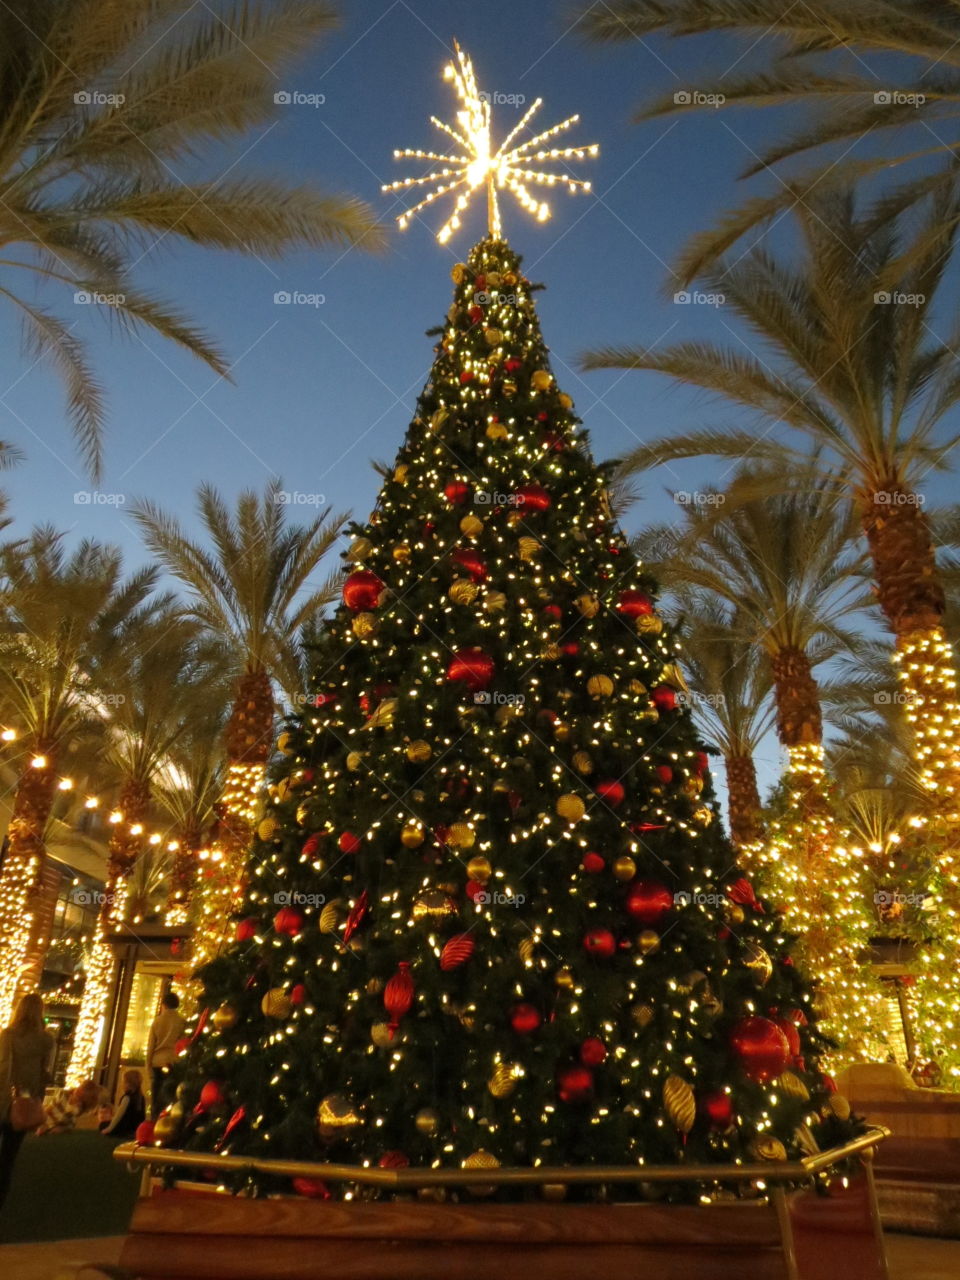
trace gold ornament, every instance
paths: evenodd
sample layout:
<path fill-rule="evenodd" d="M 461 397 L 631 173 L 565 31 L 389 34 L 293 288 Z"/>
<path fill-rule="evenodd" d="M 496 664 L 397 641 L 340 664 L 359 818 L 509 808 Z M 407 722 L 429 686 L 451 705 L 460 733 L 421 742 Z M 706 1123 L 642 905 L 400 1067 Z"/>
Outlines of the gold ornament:
<path fill-rule="evenodd" d="M 280 1020 L 286 1019 L 292 1011 L 292 1002 L 283 987 L 275 987 L 266 992 L 261 1001 L 261 1009 L 265 1016 Z"/>
<path fill-rule="evenodd" d="M 154 1143 L 161 1146 L 172 1145 L 179 1133 L 180 1125 L 178 1118 L 168 1113 L 159 1115 L 154 1125 Z"/>
<path fill-rule="evenodd" d="M 591 757 L 586 751 L 576 751 L 573 756 L 572 761 L 575 769 L 582 774 L 590 774 L 593 770 L 593 762 Z"/>
<path fill-rule="evenodd" d="M 646 1028 L 653 1020 L 655 1015 L 653 1007 L 646 1003 L 635 1003 L 630 1010 L 630 1015 L 633 1022 L 641 1029 Z"/>
<path fill-rule="evenodd" d="M 645 929 L 638 936 L 637 941 L 637 945 L 642 954 L 646 955 L 655 954 L 660 948 L 660 937 L 655 930 L 649 929 Z"/>
<path fill-rule="evenodd" d="M 283 754 L 288 755 L 293 754 L 294 750 L 293 739 L 293 735 L 290 731 L 285 731 L 279 735 L 277 742 L 277 749 Z"/>
<path fill-rule="evenodd" d="M 433 431 L 439 430 L 445 423 L 449 417 L 449 411 L 442 408 L 437 410 L 431 415 L 430 424 Z"/>
<path fill-rule="evenodd" d="M 600 603 L 597 597 L 589 593 L 585 593 L 577 597 L 575 601 L 575 605 L 583 617 L 588 618 L 592 618 L 596 616 L 600 609 Z"/>
<path fill-rule="evenodd" d="M 553 725 L 554 736 L 557 741 L 565 741 L 569 738 L 571 730 L 569 725 L 561 721 L 555 721 Z"/>
<path fill-rule="evenodd" d="M 351 545 L 347 554 L 347 559 L 351 562 L 364 561 L 374 552 L 374 544 L 367 537 L 357 537 Z"/>
<path fill-rule="evenodd" d="M 379 1048 L 387 1048 L 391 1047 L 394 1041 L 389 1024 L 385 1022 L 377 1022 L 371 1028 L 371 1040 L 374 1045 Z"/>
<path fill-rule="evenodd" d="M 610 677 L 602 674 L 589 677 L 587 684 L 587 690 L 591 697 L 598 698 L 611 696 L 614 690 L 614 683 Z"/>
<path fill-rule="evenodd" d="M 413 919 L 417 922 L 441 920 L 456 913 L 456 904 L 449 895 L 438 889 L 429 889 L 420 893 L 414 900 L 412 908 Z"/>
<path fill-rule="evenodd" d="M 687 1134 L 691 1131 L 696 1117 L 696 1104 L 693 1090 L 687 1081 L 676 1075 L 670 1075 L 664 1083 L 662 1092 L 664 1107 L 673 1124 L 680 1132 Z"/>
<path fill-rule="evenodd" d="M 296 820 L 298 824 L 302 826 L 307 822 L 309 815 L 309 811 L 307 807 L 301 804 L 296 811 Z"/>
<path fill-rule="evenodd" d="M 395 468 L 393 475 L 394 480 L 399 483 L 404 484 L 406 481 L 408 476 L 409 468 L 408 464 L 398 464 Z"/>
<path fill-rule="evenodd" d="M 558 798 L 555 808 L 558 815 L 567 821 L 573 823 L 580 821 L 585 816 L 586 808 L 584 802 L 580 797 L 573 794 L 567 793 Z"/>
<path fill-rule="evenodd" d="M 501 331 L 495 328 L 487 328 L 484 332 L 484 336 L 487 343 L 492 347 L 498 346 L 502 339 L 502 335 Z"/>
<path fill-rule="evenodd" d="M 238 1011 L 231 1005 L 225 1002 L 215 1011 L 212 1019 L 214 1027 L 219 1031 L 223 1031 L 231 1029 L 236 1025 L 239 1019 Z"/>
<path fill-rule="evenodd" d="M 483 601 L 483 607 L 487 612 L 492 613 L 499 612 L 505 608 L 507 600 L 506 596 L 503 592 L 494 590 L 488 590 L 485 594 Z"/>
<path fill-rule="evenodd" d="M 575 985 L 575 980 L 572 972 L 569 968 L 563 967 L 558 969 L 554 976 L 555 985 L 563 989 L 572 990 Z"/>
<path fill-rule="evenodd" d="M 623 882 L 629 881 L 633 879 L 636 873 L 636 864 L 633 858 L 627 855 L 622 855 L 615 859 L 613 866 L 613 873 L 616 879 Z"/>
<path fill-rule="evenodd" d="M 288 799 L 293 786 L 293 784 L 289 778 L 284 778 L 276 785 L 275 792 L 277 800 L 282 803 Z"/>
<path fill-rule="evenodd" d="M 684 783 L 683 789 L 686 794 L 692 797 L 698 796 L 703 790 L 704 784 L 702 779 L 694 775 L 687 778 Z"/>
<path fill-rule="evenodd" d="M 352 623 L 352 628 L 355 635 L 359 638 L 366 638 L 372 636 L 377 632 L 379 624 L 375 614 L 367 612 L 362 612 L 354 616 Z"/>
<path fill-rule="evenodd" d="M 539 540 L 529 536 L 525 536 L 520 538 L 518 543 L 520 558 L 525 561 L 535 560 L 541 549 Z"/>
<path fill-rule="evenodd" d="M 722 910 L 723 917 L 726 923 L 734 926 L 742 924 L 745 918 L 743 908 L 738 904 L 728 901 L 724 903 Z"/>
<path fill-rule="evenodd" d="M 545 391 L 549 390 L 553 382 L 553 376 L 546 370 L 535 370 L 531 376 L 531 384 L 534 389 L 540 391 Z"/>
<path fill-rule="evenodd" d="M 495 1066 L 493 1073 L 487 1083 L 488 1090 L 493 1097 L 502 1099 L 510 1096 L 515 1091 L 517 1080 L 516 1069 L 512 1064 L 500 1063 Z"/>
<path fill-rule="evenodd" d="M 635 628 L 639 635 L 659 635 L 663 629 L 663 623 L 661 618 L 655 614 L 649 614 L 647 615 L 641 615 L 635 619 Z"/>
<path fill-rule="evenodd" d="M 353 751 L 347 754 L 345 762 L 347 770 L 353 772 L 359 771 L 362 768 L 363 754 L 357 751 Z"/>
<path fill-rule="evenodd" d="M 695 822 L 704 827 L 709 826 L 713 820 L 713 814 L 711 810 L 704 806 L 699 806 L 693 813 L 692 817 Z"/>
<path fill-rule="evenodd" d="M 791 1071 L 784 1071 L 776 1082 L 777 1087 L 787 1096 L 798 1100 L 805 1101 L 809 1099 L 809 1090 L 801 1078 Z"/>
<path fill-rule="evenodd" d="M 483 530 L 483 522 L 480 518 L 473 514 L 468 514 L 461 519 L 459 527 L 461 532 L 466 536 L 472 539 L 479 537 Z"/>
<path fill-rule="evenodd" d="M 456 263 L 451 269 L 451 278 L 455 284 L 459 285 L 468 279 L 470 273 L 466 264 L 462 263 Z"/>
<path fill-rule="evenodd" d="M 462 1162 L 462 1169 L 492 1169 L 500 1167 L 500 1161 L 491 1153 L 480 1148 L 465 1158 Z M 495 1194 L 496 1186 L 492 1185 L 478 1185 L 470 1184 L 467 1187 L 468 1194 L 479 1199 Z"/>
<path fill-rule="evenodd" d="M 549 643 L 543 650 L 541 654 L 542 659 L 548 661 L 559 661 L 562 655 L 562 651 L 559 645 L 555 643 Z"/>
<path fill-rule="evenodd" d="M 568 411 L 572 409 L 573 405 L 572 398 L 565 391 L 558 394 L 558 402 L 561 408 Z"/>
<path fill-rule="evenodd" d="M 518 953 L 521 959 L 526 963 L 532 962 L 535 953 L 536 945 L 536 939 L 532 934 L 522 940 L 518 948 Z"/>
<path fill-rule="evenodd" d="M 492 440 L 505 440 L 508 436 L 508 429 L 501 423 L 497 422 L 493 422 L 488 424 L 485 430 L 486 436 Z"/>
<path fill-rule="evenodd" d="M 632 695 L 640 697 L 648 695 L 648 690 L 647 686 L 637 679 L 632 679 L 628 685 L 628 690 Z"/>
<path fill-rule="evenodd" d="M 279 825 L 273 817 L 264 817 L 257 826 L 257 834 L 260 840 L 265 842 L 270 840 L 273 836 Z"/>
<path fill-rule="evenodd" d="M 469 878 L 482 884 L 486 884 L 492 875 L 492 865 L 486 856 L 478 855 L 469 860 L 466 867 L 467 874 Z"/>
<path fill-rule="evenodd" d="M 470 605 L 476 598 L 479 591 L 477 584 L 468 579 L 456 579 L 448 591 L 449 598 L 456 604 L 463 605 Z"/>
<path fill-rule="evenodd" d="M 318 1130 L 322 1137 L 329 1138 L 350 1130 L 361 1124 L 361 1118 L 352 1102 L 346 1095 L 339 1093 L 332 1093 L 323 1098 L 318 1107 L 316 1118 Z"/>
<path fill-rule="evenodd" d="M 407 745 L 406 752 L 407 759 L 412 762 L 421 763 L 428 761 L 431 757 L 432 753 L 432 748 L 430 744 L 424 740 L 414 740 Z"/>
<path fill-rule="evenodd" d="M 411 548 L 406 544 L 396 544 L 392 550 L 392 558 L 399 563 L 404 563 L 408 562 L 411 556 Z"/>
<path fill-rule="evenodd" d="M 502 284 L 508 287 L 513 287 L 517 285 L 519 281 L 519 278 L 515 272 L 510 269 L 502 274 Z"/>
<path fill-rule="evenodd" d="M 827 1104 L 828 1109 L 832 1112 L 835 1117 L 842 1121 L 849 1120 L 851 1113 L 851 1105 L 846 1097 L 838 1093 L 834 1093 L 829 1096 Z"/>
<path fill-rule="evenodd" d="M 433 1136 L 437 1133 L 439 1126 L 439 1116 L 436 1110 L 426 1106 L 417 1112 L 415 1118 L 415 1126 L 418 1132 L 425 1136 Z"/>
<path fill-rule="evenodd" d="M 744 947 L 743 963 L 750 972 L 755 985 L 759 989 L 766 985 L 773 973 L 773 964 L 771 959 L 764 949 L 753 941 L 747 941 Z"/>
<path fill-rule="evenodd" d="M 425 831 L 423 825 L 416 821 L 410 821 L 406 823 L 401 832 L 401 842 L 407 848 L 417 848 L 422 844 L 425 837 Z"/>
<path fill-rule="evenodd" d="M 772 1135 L 764 1135 L 756 1138 L 751 1145 L 751 1152 L 756 1159 L 765 1162 L 773 1162 L 786 1161 L 787 1153 L 783 1143 Z"/>
<path fill-rule="evenodd" d="M 505 397 L 510 398 L 516 395 L 517 389 L 517 385 L 515 381 L 505 379 L 502 384 L 502 390 Z"/>
<path fill-rule="evenodd" d="M 661 674 L 661 682 L 666 684 L 679 691 L 685 693 L 689 693 L 689 687 L 686 681 L 679 665 L 675 662 L 670 662 L 663 666 Z"/>
<path fill-rule="evenodd" d="M 447 843 L 457 849 L 467 849 L 472 847 L 476 840 L 476 833 L 470 825 L 464 822 L 455 822 L 448 828 Z"/>
<path fill-rule="evenodd" d="M 519 718 L 522 714 L 522 709 L 520 705 L 516 703 L 505 703 L 499 707 L 494 714 L 495 723 L 502 726 L 510 722 L 511 720 Z"/>
<path fill-rule="evenodd" d="M 321 933 L 335 933 L 339 926 L 339 903 L 335 900 L 325 905 L 322 909 L 319 917 L 318 926 Z"/>

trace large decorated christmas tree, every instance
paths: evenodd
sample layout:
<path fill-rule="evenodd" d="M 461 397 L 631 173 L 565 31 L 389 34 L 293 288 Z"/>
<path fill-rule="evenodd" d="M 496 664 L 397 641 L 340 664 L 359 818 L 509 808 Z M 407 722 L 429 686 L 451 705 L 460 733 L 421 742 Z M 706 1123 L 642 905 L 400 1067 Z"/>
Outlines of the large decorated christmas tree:
<path fill-rule="evenodd" d="M 454 299 L 439 330 L 433 370 L 370 521 L 354 528 L 342 601 L 315 653 L 308 705 L 281 734 L 269 805 L 254 845 L 236 942 L 200 972 L 202 1015 L 172 1110 L 159 1123 L 159 1140 L 191 1149 L 382 1166 L 632 1164 L 785 1158 L 850 1135 L 849 1109 L 822 1071 L 812 986 L 792 963 L 781 919 L 738 867 L 717 815 L 706 755 L 683 703 L 678 647 L 656 612 L 656 584 L 642 571 L 609 507 L 606 470 L 595 463 L 569 397 L 556 384 L 521 261 L 502 238 L 488 237 L 453 271 Z"/>

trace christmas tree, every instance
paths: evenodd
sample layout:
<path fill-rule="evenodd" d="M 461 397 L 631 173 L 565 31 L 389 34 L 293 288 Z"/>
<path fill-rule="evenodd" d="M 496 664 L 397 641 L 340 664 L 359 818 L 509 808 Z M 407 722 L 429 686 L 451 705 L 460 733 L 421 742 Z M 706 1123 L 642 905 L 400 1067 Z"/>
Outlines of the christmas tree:
<path fill-rule="evenodd" d="M 503 239 L 487 238 L 453 272 L 455 298 L 439 331 L 433 371 L 369 522 L 354 527 L 342 602 L 317 648 L 309 703 L 282 733 L 267 814 L 259 826 L 236 943 L 202 970 L 201 1016 L 174 1106 L 158 1125 L 158 1140 L 197 1150 L 387 1166 L 630 1164 L 793 1157 L 850 1135 L 849 1108 L 823 1073 L 813 989 L 791 960 L 782 921 L 740 870 L 718 819 L 706 756 L 684 704 L 677 645 L 656 611 L 656 591 L 610 512 L 606 470 L 595 463 L 569 397 L 556 386 L 521 261 Z"/>

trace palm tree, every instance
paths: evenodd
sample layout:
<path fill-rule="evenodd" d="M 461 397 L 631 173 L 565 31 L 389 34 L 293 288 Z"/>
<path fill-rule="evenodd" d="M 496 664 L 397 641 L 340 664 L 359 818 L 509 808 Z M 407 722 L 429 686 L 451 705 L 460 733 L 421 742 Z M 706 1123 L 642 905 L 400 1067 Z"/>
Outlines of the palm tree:
<path fill-rule="evenodd" d="M 240 494 L 234 514 L 211 485 L 202 485 L 198 494 L 199 511 L 213 550 L 188 539 L 177 522 L 146 501 L 133 508 L 151 552 L 189 588 L 188 613 L 224 646 L 238 670 L 231 711 L 224 733 L 226 772 L 220 803 L 220 873 L 216 882 L 207 881 L 203 919 L 198 927 L 195 954 L 204 955 L 218 948 L 242 889 L 243 873 L 266 767 L 272 749 L 275 712 L 273 679 L 296 664 L 291 655 L 303 627 L 334 597 L 333 579 L 311 586 L 312 577 L 338 537 L 346 518 L 323 510 L 307 525 L 287 525 L 280 482 L 272 481 L 261 497 L 249 490 Z"/>
<path fill-rule="evenodd" d="M 51 358 L 66 385 L 70 420 L 92 474 L 99 472 L 104 394 L 72 324 L 34 299 L 31 281 L 58 286 L 130 330 L 152 330 L 181 345 L 226 377 L 230 365 L 217 346 L 180 311 L 133 284 L 132 269 L 152 247 L 171 239 L 273 257 L 292 247 L 377 246 L 382 240 L 372 213 L 356 200 L 249 175 L 213 176 L 209 162 L 197 169 L 197 155 L 274 117 L 281 71 L 334 24 L 334 12 L 327 3 L 281 0 L 227 7 L 214 1 L 186 11 L 182 0 L 11 0 L 0 7 L 0 227 L 0 296 L 19 310 L 30 352 Z M 183 181 L 177 170 L 189 159 L 197 176 Z"/>
<path fill-rule="evenodd" d="M 954 340 L 933 337 L 932 305 L 955 239 L 957 202 L 940 196 L 926 212 L 926 224 L 903 249 L 912 264 L 903 275 L 891 276 L 902 247 L 892 225 L 858 216 L 851 191 L 826 192 L 797 210 L 802 256 L 795 266 L 759 248 L 728 264 L 720 262 L 705 279 L 725 296 L 727 308 L 743 320 L 757 340 L 755 348 L 690 342 L 660 350 L 609 348 L 586 356 L 586 366 L 653 369 L 709 391 L 751 414 L 753 425 L 739 417 L 737 427 L 693 431 L 642 445 L 624 460 L 626 470 L 640 470 L 670 459 L 711 455 L 768 461 L 767 480 L 787 479 L 806 456 L 770 432 L 784 426 L 814 442 L 852 498 L 871 554 L 877 598 L 895 639 L 901 684 L 908 706 L 925 708 L 912 716 L 916 760 L 924 768 L 925 785 L 954 826 L 960 819 L 960 712 L 956 700 L 951 646 L 943 628 L 944 594 L 920 487 L 927 470 L 946 467 L 960 434 L 935 439 L 935 430 L 960 397 Z"/>
<path fill-rule="evenodd" d="M 143 568 L 124 580 L 119 550 L 86 540 L 69 556 L 62 546 L 62 535 L 40 527 L 25 542 L 0 546 L 0 694 L 14 709 L 22 734 L 25 762 L 17 786 L 0 877 L 0 1023 L 8 1020 L 22 977 L 33 925 L 33 904 L 45 863 L 44 833 L 53 806 L 63 754 L 67 745 L 85 723 L 99 718 L 100 708 L 91 676 L 98 666 L 115 659 L 128 626 L 151 613 L 150 595 L 158 573 L 154 567 Z"/>
<path fill-rule="evenodd" d="M 960 12 L 947 0 L 918 5 L 912 0 L 821 0 L 816 4 L 785 5 L 774 0 L 676 0 L 668 5 L 659 0 L 612 0 L 589 7 L 580 20 L 581 30 L 598 42 L 627 42 L 661 31 L 678 37 L 726 31 L 742 37 L 752 62 L 745 72 L 740 57 L 727 60 L 728 71 L 698 80 L 697 93 L 672 91 L 641 110 L 639 119 L 709 108 L 786 107 L 800 125 L 761 151 L 745 171 L 747 177 L 829 144 L 844 143 L 839 164 L 835 153 L 819 159 L 809 171 L 778 180 L 773 194 L 754 197 L 723 217 L 715 229 L 695 237 L 679 261 L 676 275 L 689 282 L 747 232 L 853 173 L 865 177 L 900 166 L 915 170 L 891 196 L 889 210 L 901 209 L 932 192 L 956 187 L 957 102 L 960 97 Z M 896 138 L 874 154 L 851 159 L 849 152 L 862 138 Z M 768 52 L 766 64 L 756 61 L 757 48 Z M 887 58 L 897 54 L 896 71 Z"/>

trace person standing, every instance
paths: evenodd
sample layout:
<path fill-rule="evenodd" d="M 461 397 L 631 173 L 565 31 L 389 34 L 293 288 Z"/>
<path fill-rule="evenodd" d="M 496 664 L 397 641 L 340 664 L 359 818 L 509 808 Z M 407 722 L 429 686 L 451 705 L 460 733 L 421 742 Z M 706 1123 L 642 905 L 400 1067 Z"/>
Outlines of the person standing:
<path fill-rule="evenodd" d="M 32 993 L 21 997 L 10 1025 L 0 1035 L 0 1208 L 5 1201 L 11 1182 L 14 1164 L 27 1131 L 23 1128 L 14 1128 L 12 1114 L 14 1096 L 36 1100 L 38 1107 L 52 1078 L 52 1069 L 56 1046 L 54 1038 L 44 1027 L 42 999 L 38 994 Z"/>
<path fill-rule="evenodd" d="M 176 1045 L 183 1035 L 186 1023 L 179 1011 L 179 997 L 169 990 L 162 998 L 160 1011 L 151 1025 L 147 1048 L 147 1062 L 151 1072 L 151 1118 L 155 1120 L 159 1113 L 162 1089 L 167 1073 L 176 1056 Z"/>

